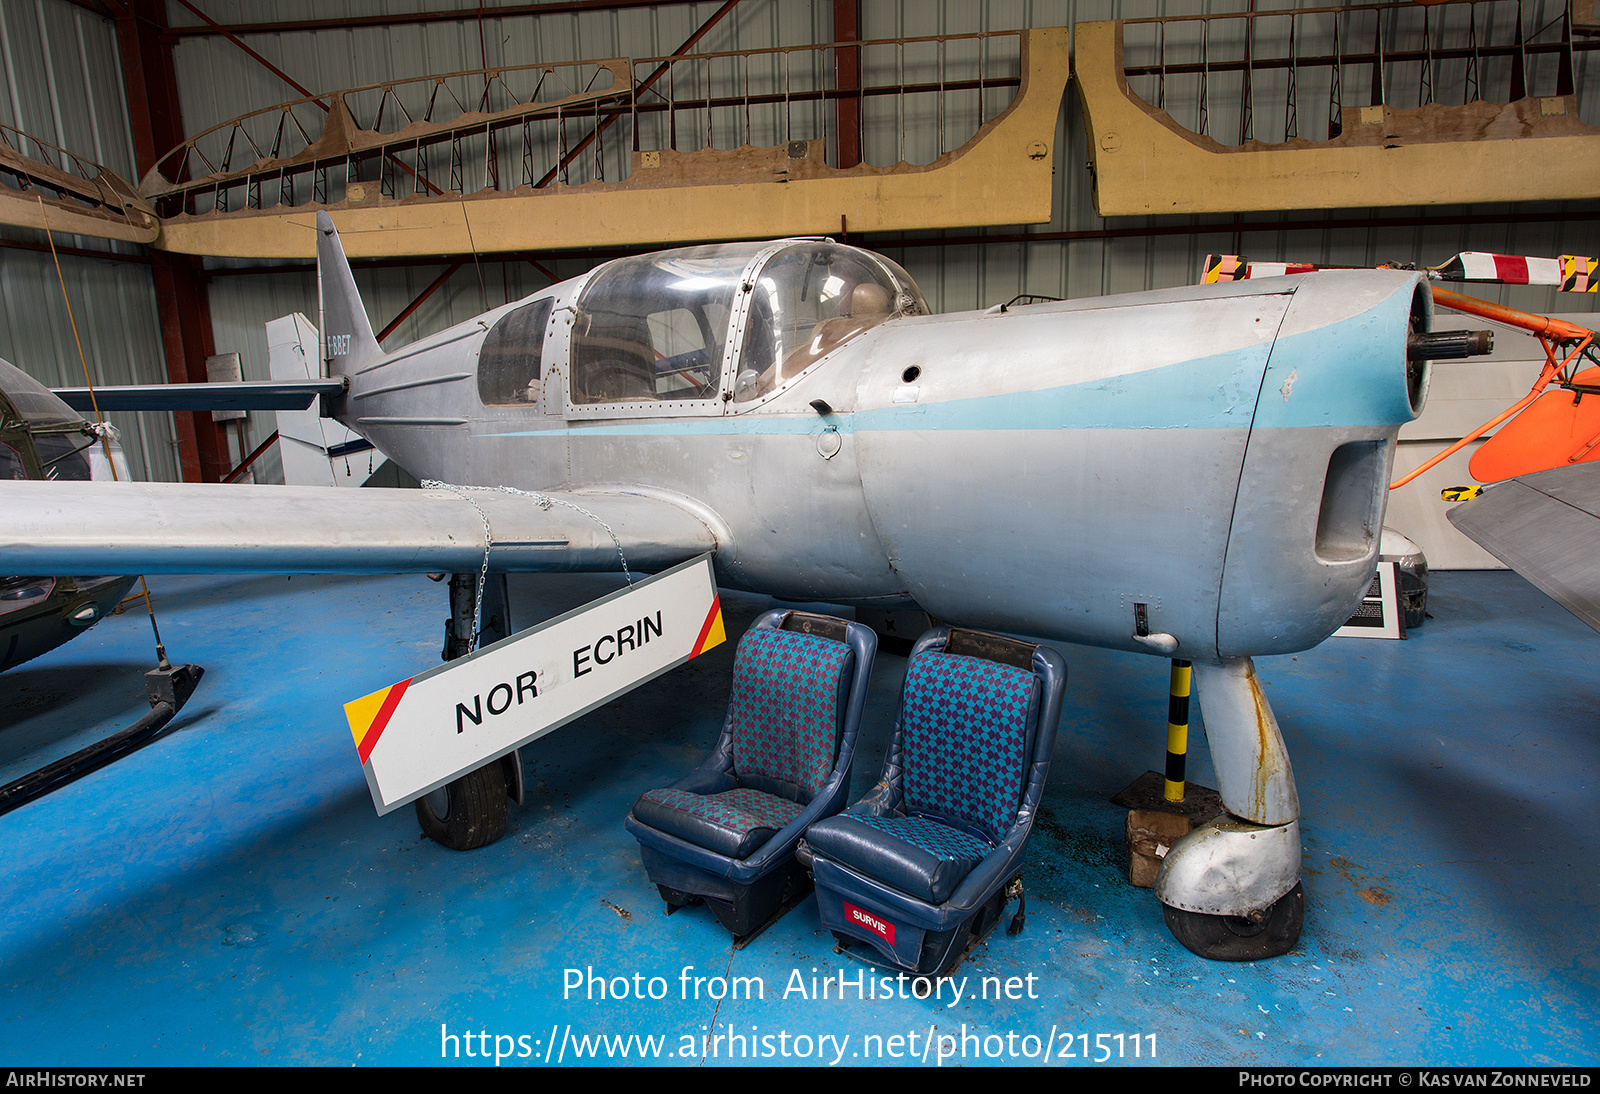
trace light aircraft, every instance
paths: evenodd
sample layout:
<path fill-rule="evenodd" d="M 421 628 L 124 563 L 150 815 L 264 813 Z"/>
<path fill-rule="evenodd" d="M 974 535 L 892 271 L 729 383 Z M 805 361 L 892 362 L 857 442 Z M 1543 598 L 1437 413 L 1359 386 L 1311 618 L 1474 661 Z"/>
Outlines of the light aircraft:
<path fill-rule="evenodd" d="M 431 486 L 412 491 L 147 484 L 0 484 L 8 568 L 47 572 L 451 572 L 454 653 L 509 631 L 495 576 L 507 571 L 656 570 L 711 551 L 721 585 L 795 599 L 855 605 L 863 619 L 916 610 L 963 625 L 1191 660 L 1226 814 L 1182 841 L 1166 859 L 1156 892 L 1174 918 L 1228 937 L 1264 934 L 1292 947 L 1301 923 L 1299 804 L 1289 756 L 1250 658 L 1307 649 L 1345 621 L 1372 577 L 1397 431 L 1422 408 L 1432 359 L 1463 340 L 1432 333 L 1433 300 L 1420 274 L 1388 270 L 1327 272 L 933 316 L 909 274 L 883 257 L 824 239 L 706 245 L 617 260 L 390 353 L 378 347 L 330 217 L 317 214 L 322 336 L 325 410 Z M 419 812 L 477 808 L 485 787 L 519 786 L 516 752 L 419 801 Z"/>
<path fill-rule="evenodd" d="M 123 479 L 129 478 L 126 464 L 116 440 L 91 426 L 49 390 L 10 363 L 0 359 L 0 481 L 32 480 L 59 482 L 111 478 L 114 460 Z M 84 575 L 76 577 L 0 573 L 0 670 L 8 669 L 49 651 L 88 629 L 116 607 L 136 579 L 132 577 Z"/>
<path fill-rule="evenodd" d="M 30 480 L 43 487 L 74 482 L 128 482 L 129 468 L 114 429 L 84 420 L 64 401 L 10 363 L 0 359 L 0 484 Z M 137 577 L 100 575 L 79 570 L 70 576 L 0 573 L 0 670 L 8 669 L 50 651 L 88 629 L 117 607 Z M 154 740 L 192 695 L 204 670 L 191 664 L 172 666 L 156 636 L 157 666 L 145 675 L 151 711 L 128 726 L 0 787 L 0 814 L 11 811 L 132 752 Z M 25 561 L 0 552 L 0 564 Z"/>

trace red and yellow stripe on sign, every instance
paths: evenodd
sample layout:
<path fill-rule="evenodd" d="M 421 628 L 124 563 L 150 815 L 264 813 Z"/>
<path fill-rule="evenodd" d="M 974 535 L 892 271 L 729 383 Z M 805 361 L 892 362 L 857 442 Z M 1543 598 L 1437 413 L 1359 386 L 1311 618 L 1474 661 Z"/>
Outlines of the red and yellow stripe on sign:
<path fill-rule="evenodd" d="M 348 703 L 344 707 L 358 752 L 361 763 L 365 765 L 372 751 L 411 680 L 410 678 Z"/>
<path fill-rule="evenodd" d="M 691 659 L 712 648 L 723 643 L 726 639 L 724 624 L 720 607 L 720 597 L 715 597 L 690 654 Z"/>

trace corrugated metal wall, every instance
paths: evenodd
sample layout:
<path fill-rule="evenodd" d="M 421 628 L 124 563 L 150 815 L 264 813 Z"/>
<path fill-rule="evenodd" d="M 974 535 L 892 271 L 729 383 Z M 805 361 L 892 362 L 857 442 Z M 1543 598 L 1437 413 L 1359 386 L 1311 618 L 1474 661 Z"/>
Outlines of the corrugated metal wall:
<path fill-rule="evenodd" d="M 499 18 L 400 27 L 251 35 L 247 42 L 304 87 L 317 92 L 395 79 L 480 68 L 485 65 L 519 65 L 669 54 L 718 10 L 718 2 L 572 15 Z M 297 97 L 293 89 L 218 36 L 182 39 L 175 51 L 185 127 L 191 135 L 246 112 Z M 268 377 L 263 323 L 295 309 L 316 321 L 314 278 L 311 274 L 236 274 L 212 278 L 210 300 L 217 348 L 239 351 L 247 379 Z M 528 263 L 487 260 L 462 267 L 383 343 L 392 348 L 544 287 L 550 280 Z M 831 4 L 746 0 L 699 45 L 703 51 L 828 41 Z M 342 18 L 384 14 L 393 8 L 380 0 L 245 2 L 209 1 L 206 14 L 223 23 Z M 440 265 L 358 270 L 357 276 L 374 330 L 381 330 L 446 268 Z M 275 429 L 272 415 L 254 414 L 247 428 L 252 447 Z M 542 262 L 561 279 L 585 272 L 590 262 Z M 177 4 L 168 4 L 173 24 L 194 24 L 196 19 Z M 451 4 L 429 2 L 426 10 L 445 10 Z M 270 462 L 261 468 L 263 478 L 273 474 Z"/>
<path fill-rule="evenodd" d="M 1600 253 L 1600 231 L 1593 221 L 1235 232 L 1225 224 L 1196 233 L 904 246 L 879 238 L 871 243 L 910 268 L 938 310 L 985 307 L 1023 293 L 1072 298 L 1194 282 L 1206 252 L 1357 265 L 1388 261 L 1436 263 L 1463 249 L 1549 255 Z M 482 66 L 667 55 L 720 6 L 708 2 L 568 15 L 492 17 L 406 26 L 251 34 L 247 44 L 313 92 Z M 0 6 L 8 83 L 0 116 L 132 174 L 119 82 L 90 75 L 117 71 L 111 24 L 62 0 L 22 0 Z M 1080 0 L 862 0 L 862 36 L 869 39 L 1066 25 L 1085 20 L 1243 11 L 1246 0 L 1195 2 Z M 175 49 L 185 127 L 191 135 L 242 113 L 297 97 L 292 89 L 221 36 L 182 37 Z M 99 274 L 79 273 L 96 365 L 112 374 L 126 363 L 160 378 L 160 350 L 146 268 L 109 262 Z M 312 275 L 228 273 L 212 278 L 210 294 L 217 349 L 242 353 L 247 379 L 267 376 L 263 321 L 296 309 L 314 317 Z M 2 251 L 0 273 L 6 304 L 0 347 L 25 367 L 58 368 L 72 356 L 54 333 L 60 305 L 45 300 L 37 255 Z M 1102 220 L 1094 214 L 1086 148 L 1076 95 L 1068 91 L 1057 141 L 1055 215 L 1049 224 L 982 235 L 1084 233 L 1181 224 L 1176 218 Z M 746 0 L 695 47 L 699 52 L 802 45 L 830 39 L 832 0 Z M 387 341 L 396 345 L 543 286 L 547 278 L 527 263 L 467 264 Z M 198 0 L 206 13 L 222 24 L 380 16 L 395 10 L 387 0 Z M 374 327 L 380 329 L 439 274 L 442 265 L 359 271 Z M 938 120 L 912 115 L 906 128 L 869 114 L 865 154 L 876 163 L 892 148 L 914 162 L 931 159 L 938 147 Z M 1481 293 L 1531 311 L 1593 310 L 1595 297 L 1559 295 L 1548 289 L 1506 287 Z M 1256 87 L 1257 133 L 1268 140 L 1283 123 L 1270 83 Z M 1596 121 L 1595 60 L 1580 53 L 1576 73 L 1585 120 Z M 1328 215 L 1352 219 L 1496 212 L 1487 208 L 1340 211 Z M 1213 86 L 1210 120 L 1219 135 L 1238 125 L 1238 103 L 1231 103 Z M 951 104 L 947 133 L 970 133 L 979 108 L 976 95 Z M 169 435 L 150 439 L 152 474 L 174 476 Z M 1527 0 L 1524 17 L 1531 28 L 1560 16 L 1559 0 Z M 1400 106 L 1417 96 L 1416 76 L 1397 69 L 1386 92 Z M 271 415 L 255 415 L 248 428 L 249 447 L 271 434 Z M 1184 88 L 1176 82 L 1167 89 L 1174 114 L 1187 122 Z M 1248 220 L 1303 221 L 1324 215 L 1313 212 L 1253 215 Z M 462 0 L 418 0 L 417 11 L 473 6 Z M 167 4 L 174 26 L 198 22 L 181 4 Z M 559 277 L 581 272 L 583 262 L 566 262 L 553 270 Z M 1329 43 L 1306 40 L 1303 51 L 1326 50 Z M 1572 206 L 1592 215 L 1594 202 Z"/>
<path fill-rule="evenodd" d="M 1246 252 L 1253 258 L 1365 264 L 1383 261 L 1438 262 L 1462 248 L 1540 254 L 1593 253 L 1597 234 L 1592 225 L 1523 224 L 1453 228 L 1360 228 L 1331 232 L 1233 233 L 1224 229 L 1193 236 L 1161 236 L 897 250 L 938 308 L 983 307 L 1025 291 L 1055 296 L 1081 296 L 1192 282 L 1207 251 Z M 518 64 L 668 53 L 717 9 L 710 2 L 605 13 L 495 18 L 404 27 L 251 35 L 248 42 L 296 80 L 315 91 L 491 64 Z M 1081 20 L 1242 11 L 1247 4 L 1021 0 L 919 2 L 863 0 L 862 36 L 882 38 L 1070 24 Z M 184 38 L 177 49 L 187 127 L 191 132 L 293 95 L 266 69 L 240 61 L 237 47 L 219 37 Z M 747 0 L 696 47 L 698 51 L 763 48 L 828 40 L 831 16 L 829 0 Z M 1057 214 L 1037 232 L 1080 232 L 1105 226 L 1094 213 L 1083 132 L 1075 95 L 1069 94 L 1063 112 L 1064 135 L 1056 157 Z M 337 5 L 291 0 L 266 5 L 238 0 L 211 0 L 206 10 L 220 22 L 355 17 L 383 13 L 380 0 L 349 0 Z M 1594 302 L 1581 298 L 1558 299 L 1549 290 L 1499 290 L 1502 302 L 1537 309 L 1583 310 Z M 1256 88 L 1256 132 L 1270 140 L 1283 125 L 1281 98 L 1269 82 Z M 1211 94 L 1212 130 L 1220 134 L 1238 127 L 1239 105 L 1219 78 Z M 1387 90 L 1390 101 L 1404 105 L 1416 98 L 1418 73 L 1397 69 Z M 1528 0 L 1525 17 L 1528 26 L 1542 26 L 1564 9 L 1559 0 Z M 936 124 L 913 125 L 906 158 L 915 162 L 933 158 L 925 147 Z M 1175 80 L 1169 92 L 1175 116 L 1188 118 L 1183 89 Z M 1583 91 L 1592 58 L 1579 54 L 1577 79 Z M 393 314 L 405 300 L 374 301 L 374 310 Z M 877 161 L 872 147 L 889 139 L 868 129 L 868 160 Z M 1328 50 L 1328 41 L 1301 41 L 1303 53 Z M 1492 89 L 1504 75 L 1485 69 L 1484 86 Z M 194 17 L 174 3 L 173 20 L 192 23 Z M 1590 117 L 1598 100 L 1590 90 L 1582 112 Z M 954 102 L 951 110 L 976 112 L 976 104 Z M 1116 228 L 1139 227 L 1134 218 L 1122 218 Z M 1352 210 L 1339 215 L 1366 217 L 1378 211 Z M 1308 76 L 1302 100 L 1316 94 Z M 1348 87 L 1346 100 L 1369 89 Z M 1222 31 L 1212 49 L 1225 51 Z M 1301 213 L 1276 219 L 1305 220 Z"/>
<path fill-rule="evenodd" d="M 57 236 L 58 246 L 104 252 L 106 258 L 60 255 L 60 280 L 49 250 L 30 250 L 46 243 L 44 232 L 0 228 L 0 355 L 50 386 L 83 386 L 84 373 L 73 335 L 74 320 L 94 384 L 161 383 L 167 378 L 158 317 L 148 263 L 137 246 L 81 237 Z M 136 176 L 114 25 L 109 20 L 60 0 L 8 0 L 0 6 L 0 58 L 4 79 L 0 120 L 37 138 L 89 158 L 132 181 Z M 132 471 L 140 479 L 173 480 L 179 477 L 173 426 L 170 414 L 110 414 L 122 434 Z"/>

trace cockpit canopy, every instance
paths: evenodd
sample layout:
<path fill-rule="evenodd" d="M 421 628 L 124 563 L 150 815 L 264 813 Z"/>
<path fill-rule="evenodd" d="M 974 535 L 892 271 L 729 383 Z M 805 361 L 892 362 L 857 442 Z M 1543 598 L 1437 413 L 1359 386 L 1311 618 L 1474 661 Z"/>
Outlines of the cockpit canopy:
<path fill-rule="evenodd" d="M 6 361 L 0 359 L 0 415 L 9 420 L 16 419 L 35 425 L 51 425 L 64 423 L 81 424 L 81 417 L 41 383 Z"/>
<path fill-rule="evenodd" d="M 129 478 L 125 460 L 113 436 L 107 436 L 103 443 L 86 422 L 45 386 L 4 360 L 0 360 L 0 480 L 42 479 L 64 481 L 114 478 L 106 452 L 116 461 L 117 474 L 124 479 Z"/>
<path fill-rule="evenodd" d="M 572 401 L 577 405 L 663 400 L 706 400 L 718 397 L 725 374 L 731 376 L 735 402 L 750 402 L 778 388 L 847 341 L 885 320 L 928 311 L 912 279 L 897 265 L 878 256 L 824 239 L 772 244 L 732 244 L 686 248 L 611 262 L 596 274 L 580 295 L 572 341 Z M 727 369 L 729 351 L 738 353 L 737 368 Z"/>

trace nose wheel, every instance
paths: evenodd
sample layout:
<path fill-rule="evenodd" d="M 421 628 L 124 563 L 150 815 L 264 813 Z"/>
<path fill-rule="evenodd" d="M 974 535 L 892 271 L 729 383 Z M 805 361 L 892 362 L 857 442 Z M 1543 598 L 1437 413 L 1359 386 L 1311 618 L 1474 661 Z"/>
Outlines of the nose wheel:
<path fill-rule="evenodd" d="M 1206 959 L 1222 961 L 1252 961 L 1280 956 L 1293 948 L 1301 935 L 1305 906 L 1303 885 L 1297 882 L 1289 892 L 1264 910 L 1249 916 L 1213 915 L 1187 911 L 1163 904 L 1165 921 L 1174 937 L 1190 951 Z"/>
<path fill-rule="evenodd" d="M 1297 944 L 1304 922 L 1305 898 L 1302 884 L 1298 794 L 1284 741 L 1251 660 L 1240 658 L 1213 664 L 1196 662 L 1193 668 L 1224 812 L 1175 842 L 1164 858 L 1154 886 L 1170 931 L 1184 947 L 1203 958 L 1222 961 L 1251 961 L 1284 955 Z"/>

